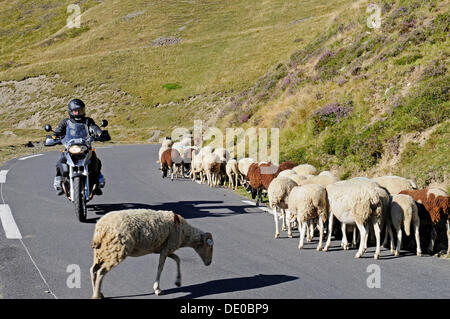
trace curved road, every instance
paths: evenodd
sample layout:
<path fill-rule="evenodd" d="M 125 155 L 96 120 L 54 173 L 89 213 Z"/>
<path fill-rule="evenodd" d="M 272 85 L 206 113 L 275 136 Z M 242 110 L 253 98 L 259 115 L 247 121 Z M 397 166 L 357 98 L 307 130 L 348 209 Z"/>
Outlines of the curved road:
<path fill-rule="evenodd" d="M 294 231 L 294 239 L 289 239 L 284 231 L 279 239 L 274 239 L 274 224 L 272 215 L 243 201 L 245 199 L 229 190 L 220 188 L 213 189 L 185 179 L 179 180 L 162 179 L 156 163 L 158 145 L 127 145 L 99 148 L 97 152 L 102 162 L 107 184 L 103 195 L 89 203 L 88 223 L 82 224 L 77 221 L 71 204 L 65 198 L 56 196 L 52 187 L 55 165 L 59 155 L 57 150 L 21 160 L 16 159 L 5 164 L 0 175 L 2 223 L 9 231 L 16 225 L 21 237 L 16 239 L 7 238 L 5 229 L 0 228 L 0 298 L 90 298 L 92 292 L 89 275 L 92 259 L 90 244 L 96 220 L 110 211 L 131 208 L 168 209 L 180 214 L 196 227 L 213 233 L 215 244 L 213 263 L 207 268 L 191 248 L 179 249 L 182 271 L 182 287 L 175 287 L 175 262 L 167 259 L 160 283 L 165 295 L 155 296 L 152 288 L 156 273 L 158 254 L 136 258 L 128 258 L 106 275 L 103 284 L 103 295 L 112 298 L 219 298 L 234 299 L 251 298 L 446 298 L 450 297 L 450 266 L 449 261 L 427 256 L 417 257 L 407 252 L 396 258 L 387 250 L 382 248 L 381 260 L 373 260 L 374 246 L 359 260 L 354 259 L 355 250 L 343 251 L 337 241 L 333 241 L 331 251 L 318 253 L 315 249 L 317 242 L 307 243 L 302 251 L 298 252 L 298 233 Z M 367 284 L 379 273 L 379 288 L 369 288 Z M 9 218 L 8 208 L 12 213 L 15 223 Z"/>

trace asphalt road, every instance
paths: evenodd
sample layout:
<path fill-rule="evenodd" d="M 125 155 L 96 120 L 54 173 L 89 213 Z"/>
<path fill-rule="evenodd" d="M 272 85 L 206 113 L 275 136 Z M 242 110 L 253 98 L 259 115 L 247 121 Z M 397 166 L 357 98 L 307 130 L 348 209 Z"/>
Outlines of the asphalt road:
<path fill-rule="evenodd" d="M 306 243 L 304 250 L 298 251 L 298 232 L 294 231 L 294 239 L 289 239 L 284 231 L 279 239 L 274 239 L 273 215 L 242 201 L 246 199 L 225 188 L 212 189 L 186 179 L 176 180 L 162 179 L 156 163 L 158 145 L 129 145 L 96 148 L 102 162 L 107 184 L 103 194 L 89 203 L 88 223 L 83 224 L 77 221 L 72 204 L 63 197 L 56 196 L 52 185 L 58 153 L 56 149 L 40 156 L 7 162 L 1 170 L 7 171 L 5 183 L 0 183 L 1 193 L 0 204 L 9 206 L 20 234 L 20 239 L 7 239 L 4 229 L 0 227 L 0 298 L 90 298 L 92 292 L 89 272 L 92 262 L 92 250 L 90 246 L 96 220 L 110 211 L 131 208 L 146 208 L 172 210 L 187 219 L 192 225 L 213 234 L 215 243 L 212 265 L 206 267 L 192 248 L 179 249 L 182 272 L 182 287 L 176 287 L 174 283 L 176 272 L 175 263 L 168 258 L 160 282 L 164 295 L 155 296 L 152 288 L 156 273 L 158 254 L 135 258 L 129 257 L 105 276 L 102 291 L 107 298 L 222 298 L 229 299 L 254 298 L 285 299 L 308 298 L 450 298 L 450 265 L 448 261 L 429 256 L 419 257 L 403 250 L 401 257 L 394 257 L 389 250 L 382 249 L 381 260 L 373 260 L 374 247 L 370 247 L 362 259 L 354 259 L 355 250 L 343 251 L 337 241 L 333 241 L 330 252 L 315 251 L 317 241 Z M 379 283 L 379 287 L 369 288 L 368 282 Z M 381 281 L 371 281 L 377 273 Z"/>

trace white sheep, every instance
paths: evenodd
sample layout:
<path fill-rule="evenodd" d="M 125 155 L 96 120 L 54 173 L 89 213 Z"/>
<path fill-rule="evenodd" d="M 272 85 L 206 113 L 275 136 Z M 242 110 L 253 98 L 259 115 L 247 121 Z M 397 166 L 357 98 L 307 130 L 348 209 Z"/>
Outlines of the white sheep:
<path fill-rule="evenodd" d="M 333 176 L 324 175 L 318 176 L 313 175 L 309 175 L 304 177 L 306 178 L 298 182 L 298 185 L 315 184 L 321 185 L 321 186 L 325 187 L 329 184 L 335 183 L 336 182 L 340 180 L 337 177 Z"/>
<path fill-rule="evenodd" d="M 318 219 L 319 227 L 319 242 L 316 250 L 321 250 L 323 243 L 323 235 L 324 225 L 328 218 L 329 209 L 326 189 L 322 186 L 317 184 L 308 184 L 306 185 L 293 187 L 288 198 L 288 209 L 291 215 L 291 220 L 297 218 L 300 231 L 299 249 L 303 248 L 305 234 L 307 233 L 307 229 L 314 229 L 314 221 Z"/>
<path fill-rule="evenodd" d="M 208 184 L 211 187 L 215 187 L 218 185 L 220 169 L 220 160 L 218 156 L 214 153 L 212 152 L 205 154 L 202 158 L 202 165 L 203 169 L 205 172 Z"/>
<path fill-rule="evenodd" d="M 328 239 L 323 250 L 327 251 L 331 243 L 331 238 L 334 215 L 341 223 L 354 225 L 356 224 L 360 232 L 360 246 L 355 258 L 359 258 L 366 251 L 369 227 L 370 222 L 373 226 L 375 231 L 376 243 L 376 250 L 374 258 L 378 259 L 380 255 L 380 226 L 382 218 L 382 202 L 378 194 L 374 188 L 362 183 L 358 184 L 350 182 L 337 182 L 326 186 L 330 209 L 329 220 Z"/>
<path fill-rule="evenodd" d="M 317 169 L 313 166 L 309 164 L 301 164 L 296 166 L 292 169 L 299 175 L 316 175 L 318 174 Z"/>
<path fill-rule="evenodd" d="M 345 183 L 350 183 L 363 184 L 369 187 L 373 188 L 380 198 L 382 206 L 382 217 L 380 221 L 380 225 L 381 229 L 386 228 L 385 237 L 383 242 L 383 246 L 387 245 L 388 241 L 388 234 L 393 238 L 392 230 L 390 226 L 390 195 L 388 191 L 384 188 L 380 186 L 377 182 L 372 179 L 365 177 L 356 177 L 344 182 Z M 348 244 L 346 234 L 346 225 L 342 223 L 342 230 L 343 236 L 341 245 L 346 249 L 348 249 Z M 356 246 L 356 229 L 357 228 L 353 227 L 353 246 Z M 367 249 L 367 243 L 366 241 L 364 249 Z"/>
<path fill-rule="evenodd" d="M 200 180 L 204 179 L 203 178 L 203 177 L 202 157 L 199 150 L 194 150 L 192 153 L 191 166 L 190 175 L 192 179 L 193 182 L 194 180 L 195 182 L 197 173 L 200 174 Z"/>
<path fill-rule="evenodd" d="M 226 173 L 228 177 L 229 181 L 229 185 L 227 185 L 231 188 L 237 189 L 239 173 L 237 160 L 233 159 L 231 159 L 227 162 L 226 167 Z"/>
<path fill-rule="evenodd" d="M 174 252 L 178 249 L 184 247 L 192 247 L 201 258 L 205 265 L 210 265 L 212 261 L 213 247 L 213 241 L 212 234 L 204 232 L 188 224 L 181 216 L 170 211 L 156 211 L 148 209 L 132 209 L 120 211 L 110 212 L 102 217 L 96 224 L 91 247 L 95 250 L 93 264 L 90 270 L 93 292 L 92 298 L 103 298 L 101 291 L 102 281 L 106 273 L 121 262 L 128 256 L 137 257 L 152 253 L 160 253 L 156 280 L 153 286 L 156 296 L 162 292 L 159 286 L 160 277 L 167 256 L 176 261 L 177 267 L 177 275 L 175 283 L 177 287 L 181 285 L 180 259 Z"/>
<path fill-rule="evenodd" d="M 417 205 L 411 196 L 402 194 L 395 194 L 391 196 L 391 207 L 390 211 L 391 217 L 391 222 L 396 232 L 397 236 L 397 245 L 394 251 L 393 246 L 393 237 L 391 237 L 391 252 L 392 250 L 397 257 L 400 251 L 402 239 L 402 233 L 401 226 L 403 225 L 406 236 L 410 235 L 411 222 L 414 229 L 414 233 L 417 247 L 416 252 L 417 256 L 421 256 L 421 250 L 419 232 L 420 222 Z"/>
<path fill-rule="evenodd" d="M 292 169 L 286 169 L 288 170 L 284 170 L 280 172 L 277 176 L 278 177 L 288 177 L 288 178 L 292 176 L 299 175 Z"/>
<path fill-rule="evenodd" d="M 417 189 L 417 186 L 414 181 L 398 176 L 380 176 L 382 177 L 377 177 L 371 178 L 380 185 L 388 190 L 390 194 L 397 194 L 401 192 L 403 190 L 408 190 Z"/>
<path fill-rule="evenodd" d="M 269 206 L 273 211 L 274 218 L 275 224 L 275 238 L 278 238 L 280 234 L 279 230 L 278 219 L 278 211 L 279 209 L 283 220 L 282 230 L 285 231 L 286 229 L 286 223 L 288 227 L 288 237 L 292 239 L 292 230 L 291 223 L 286 221 L 286 209 L 288 209 L 288 197 L 291 191 L 297 184 L 289 178 L 285 177 L 277 177 L 271 181 L 267 190 L 269 202 Z"/>

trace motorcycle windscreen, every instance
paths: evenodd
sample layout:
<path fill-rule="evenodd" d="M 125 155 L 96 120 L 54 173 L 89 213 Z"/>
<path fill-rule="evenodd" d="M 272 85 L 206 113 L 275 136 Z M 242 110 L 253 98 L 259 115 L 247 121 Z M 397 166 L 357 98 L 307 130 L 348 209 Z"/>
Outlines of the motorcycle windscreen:
<path fill-rule="evenodd" d="M 63 142 L 66 147 L 70 144 L 80 144 L 85 143 L 89 140 L 89 136 L 88 129 L 87 125 L 83 123 L 74 123 L 68 120 L 66 130 L 66 134 L 63 140 Z"/>

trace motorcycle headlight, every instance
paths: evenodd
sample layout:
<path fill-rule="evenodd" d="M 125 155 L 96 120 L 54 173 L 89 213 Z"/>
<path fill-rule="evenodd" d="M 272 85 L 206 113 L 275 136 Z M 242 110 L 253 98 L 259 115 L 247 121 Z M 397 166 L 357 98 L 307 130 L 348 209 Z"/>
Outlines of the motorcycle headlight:
<path fill-rule="evenodd" d="M 74 154 L 80 154 L 87 150 L 87 147 L 85 146 L 75 145 L 73 145 L 68 149 L 69 153 Z"/>

